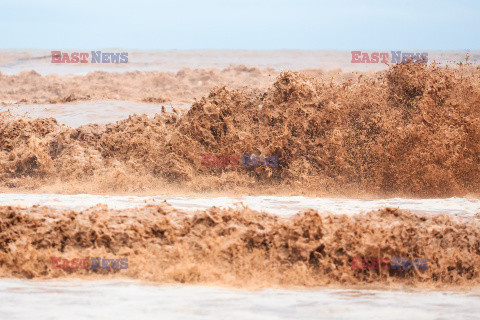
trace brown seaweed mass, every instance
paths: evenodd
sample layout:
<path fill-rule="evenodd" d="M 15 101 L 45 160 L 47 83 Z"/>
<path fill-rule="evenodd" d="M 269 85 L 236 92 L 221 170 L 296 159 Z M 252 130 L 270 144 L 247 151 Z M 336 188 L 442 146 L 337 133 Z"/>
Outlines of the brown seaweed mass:
<path fill-rule="evenodd" d="M 57 210 L 45 207 L 34 207 L 27 209 L 4 206 L 0 207 L 0 276 L 43 279 L 62 277 L 78 277 L 87 279 L 123 277 L 158 282 L 224 285 L 242 287 L 344 285 L 373 285 L 465 288 L 478 287 L 480 278 L 480 220 L 476 217 L 468 219 L 443 215 L 418 215 L 395 209 L 386 209 L 352 216 L 321 214 L 314 210 L 307 210 L 290 217 L 282 217 L 254 211 L 244 207 L 225 209 L 214 208 L 189 214 L 175 209 L 165 204 L 126 210 L 110 210 L 105 206 L 99 205 L 83 211 Z M 353 270 L 351 260 L 355 257 L 389 259 L 393 256 L 428 259 L 428 268 L 424 270 L 411 270 L 375 269 Z M 51 257 L 61 257 L 67 259 L 86 259 L 93 257 L 128 259 L 128 269 L 52 269 Z"/>
<path fill-rule="evenodd" d="M 225 87 L 218 87 L 196 102 L 188 112 L 159 113 L 154 118 L 133 115 L 127 119 L 106 125 L 86 125 L 76 129 L 59 125 L 55 119 L 29 119 L 0 114 L 0 185 L 3 189 L 14 188 L 45 190 L 50 186 L 62 186 L 61 191 L 104 192 L 129 192 L 175 188 L 197 192 L 235 190 L 246 193 L 256 190 L 261 193 L 294 193 L 360 195 L 451 196 L 455 195 L 478 194 L 480 183 L 480 73 L 478 67 L 468 64 L 451 67 L 415 63 L 394 65 L 384 72 L 363 75 L 344 81 L 311 78 L 302 73 L 282 72 L 269 90 L 251 89 L 232 90 Z M 207 167 L 200 164 L 204 153 L 220 155 L 254 154 L 259 155 L 279 155 L 279 167 Z"/>

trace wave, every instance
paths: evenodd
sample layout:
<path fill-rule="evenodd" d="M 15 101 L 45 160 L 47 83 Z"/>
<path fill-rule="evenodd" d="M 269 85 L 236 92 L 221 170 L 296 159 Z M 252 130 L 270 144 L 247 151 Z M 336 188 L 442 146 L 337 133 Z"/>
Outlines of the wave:
<path fill-rule="evenodd" d="M 279 72 L 270 68 L 247 67 L 242 65 L 233 65 L 224 69 L 195 69 L 183 68 L 177 72 L 143 71 L 110 72 L 102 71 L 93 71 L 83 75 L 41 75 L 34 71 L 23 71 L 16 75 L 0 75 L 0 103 L 6 105 L 14 103 L 28 103 L 33 104 L 48 103 L 53 104 L 89 100 L 120 100 L 139 101 L 155 103 L 192 103 L 196 97 L 206 95 L 214 87 L 223 84 L 227 84 L 234 88 L 240 88 L 247 85 L 265 90 Z"/>
<path fill-rule="evenodd" d="M 157 282 L 219 285 L 241 287 L 276 287 L 342 285 L 363 285 L 435 287 L 457 288 L 478 287 L 480 259 L 480 221 L 478 216 L 467 219 L 443 215 L 422 215 L 389 208 L 351 216 L 319 213 L 311 208 L 287 218 L 258 212 L 245 207 L 223 209 L 215 208 L 189 213 L 175 209 L 166 203 L 124 210 L 113 210 L 102 204 L 83 211 L 55 209 L 35 206 L 27 209 L 7 206 L 0 206 L 0 276 L 35 279 L 48 279 L 64 277 L 91 279 L 127 278 Z M 64 269 L 52 265 L 52 257 L 71 260 L 98 257 L 128 261 L 128 268 L 80 268 Z M 390 257 L 399 257 L 428 260 L 428 268 L 406 270 L 390 268 Z M 352 268 L 352 261 L 356 256 L 371 260 L 386 259 L 388 268 Z"/>
<path fill-rule="evenodd" d="M 54 118 L 28 119 L 3 113 L 0 117 L 0 186 L 4 188 L 45 189 L 79 192 L 128 192 L 175 188 L 200 192 L 233 190 L 242 193 L 276 193 L 397 196 L 430 197 L 461 196 L 478 193 L 480 186 L 480 67 L 465 63 L 452 67 L 413 63 L 393 65 L 385 72 L 365 74 L 343 81 L 320 79 L 296 72 L 282 72 L 270 88 L 262 91 L 258 88 L 231 89 L 224 86 L 212 89 L 209 94 L 196 101 L 188 111 L 161 112 L 153 117 L 133 115 L 127 119 L 105 125 L 90 124 L 75 129 L 59 125 Z M 222 155 L 251 154 L 259 156 L 278 156 L 279 166 L 272 167 L 202 166 L 202 154 Z M 136 74 L 124 73 L 123 78 Z M 104 77 L 116 77 L 105 73 Z"/>

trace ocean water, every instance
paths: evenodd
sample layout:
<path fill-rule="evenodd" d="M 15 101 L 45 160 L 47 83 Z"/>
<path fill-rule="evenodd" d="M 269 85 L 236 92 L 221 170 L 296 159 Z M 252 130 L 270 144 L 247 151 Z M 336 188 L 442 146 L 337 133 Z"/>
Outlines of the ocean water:
<path fill-rule="evenodd" d="M 9 111 L 13 115 L 24 116 L 34 118 L 44 117 L 49 118 L 55 118 L 57 122 L 75 128 L 82 125 L 93 124 L 105 124 L 125 119 L 134 114 L 140 115 L 145 114 L 151 117 L 162 112 L 162 106 L 164 106 L 166 112 L 171 112 L 173 108 L 188 110 L 191 105 L 181 104 L 177 103 L 173 105 L 169 103 L 160 104 L 140 102 L 109 100 L 93 100 L 91 101 L 85 101 L 68 103 L 48 104 L 29 104 L 0 106 L 0 111 Z"/>
<path fill-rule="evenodd" d="M 223 288 L 196 286 L 149 285 L 127 280 L 121 281 L 33 281 L 2 279 L 0 283 L 0 315 L 1 320 L 26 319 L 201 319 L 213 320 L 222 319 L 256 319 L 260 320 L 281 319 L 297 320 L 312 319 L 451 319 L 479 319 L 480 311 L 480 291 L 458 292 L 435 291 L 427 292 L 415 290 L 399 291 L 340 289 L 321 289 L 287 290 L 271 289 L 255 291 L 235 290 Z"/>
<path fill-rule="evenodd" d="M 179 50 L 145 51 L 114 49 L 106 49 L 102 52 L 128 52 L 129 63 L 107 64 L 87 63 L 83 64 L 51 63 L 51 50 L 0 50 L 0 72 L 7 74 L 17 74 L 23 71 L 34 70 L 40 74 L 86 74 L 93 71 L 120 72 L 131 71 L 155 71 L 176 72 L 184 68 L 196 69 L 201 68 L 214 68 L 223 69 L 232 64 L 236 65 L 257 66 L 263 68 L 273 68 L 278 70 L 291 69 L 296 70 L 313 68 L 328 70 L 340 68 L 345 71 L 383 70 L 386 66 L 380 63 L 351 63 L 352 56 L 350 51 L 327 50 L 264 50 L 260 51 L 250 50 Z M 466 50 L 435 51 L 429 50 L 429 61 L 436 61 L 444 64 L 453 62 L 465 61 Z M 480 50 L 470 52 L 471 59 L 480 59 Z M 412 52 L 412 50 L 398 49 L 404 52 Z M 77 52 L 89 52 L 89 50 L 77 50 Z M 65 52 L 75 52 L 75 50 L 65 50 Z M 392 50 L 382 50 L 387 53 Z"/>
<path fill-rule="evenodd" d="M 251 291 L 212 287 L 192 286 L 153 285 L 130 280 L 101 281 L 57 280 L 41 281 L 10 279 L 0 279 L 0 320 L 19 319 L 243 319 L 449 319 L 480 319 L 480 291 L 458 292 L 415 290 L 405 288 L 398 290 L 372 290 L 319 288 L 290 290 L 284 289 L 271 289 Z M 82 210 L 102 203 L 113 209 L 124 209 L 165 202 L 176 208 L 188 211 L 201 210 L 214 206 L 225 208 L 237 205 L 245 205 L 255 210 L 285 216 L 310 208 L 323 212 L 342 214 L 357 214 L 387 207 L 405 209 L 416 213 L 456 215 L 467 219 L 480 212 L 480 200 L 463 198 L 427 199 L 363 199 L 263 196 L 216 197 L 198 197 L 159 195 L 146 197 L 81 194 L 74 195 L 2 193 L 0 197 L 0 205 L 27 207 L 38 205 L 58 208 Z M 118 72 L 139 70 L 176 72 L 184 68 L 224 68 L 232 64 L 243 64 L 265 68 L 286 69 L 321 68 L 325 69 L 340 68 L 344 70 L 380 70 L 386 67 L 379 64 L 350 64 L 350 52 L 328 51 L 279 51 L 274 52 L 228 51 L 132 52 L 129 63 L 122 65 L 77 65 L 51 64 L 48 50 L 0 52 L 0 71 L 5 74 L 13 74 L 32 69 L 41 74 L 85 74 L 92 71 Z M 134 113 L 152 115 L 160 112 L 162 104 L 127 101 L 93 100 L 70 103 L 46 104 L 28 104 L 0 107 L 0 111 L 10 110 L 14 114 L 36 117 L 54 117 L 60 123 L 75 127 L 91 123 L 106 123 L 121 120 Z M 464 59 L 464 52 L 437 53 L 429 56 L 443 62 Z M 174 105 L 187 110 L 189 105 Z M 472 57 L 480 57 L 477 51 Z M 171 106 L 166 103 L 167 111 Z"/>
<path fill-rule="evenodd" d="M 388 207 L 409 210 L 415 213 L 442 214 L 449 214 L 461 216 L 468 218 L 480 212 L 480 200 L 454 197 L 442 199 L 410 199 L 406 198 L 374 199 L 322 198 L 295 196 L 254 196 L 232 197 L 205 197 L 171 196 L 160 195 L 143 197 L 139 196 L 119 196 L 80 194 L 76 195 L 54 194 L 32 194 L 4 193 L 0 196 L 0 205 L 6 205 L 24 207 L 29 207 L 35 205 L 45 206 L 62 209 L 83 210 L 98 204 L 105 204 L 112 209 L 125 209 L 144 206 L 148 204 L 158 204 L 164 201 L 176 208 L 189 211 L 203 210 L 213 206 L 225 208 L 237 205 L 244 205 L 254 210 L 267 212 L 280 215 L 291 215 L 303 210 L 312 208 L 322 212 L 338 214 L 354 214 L 363 213 Z"/>
<path fill-rule="evenodd" d="M 480 319 L 480 291 L 457 292 L 451 291 L 431 291 L 416 289 L 382 290 L 339 288 L 283 289 L 269 289 L 253 291 L 214 287 L 182 285 L 156 285 L 130 280 L 97 281 L 59 280 L 40 281 L 9 279 L 0 279 L 0 319 L 143 319 L 332 319 L 452 319 Z M 146 197 L 130 196 L 43 194 L 5 194 L 0 194 L 0 205 L 28 207 L 35 205 L 80 210 L 99 204 L 106 204 L 113 209 L 126 209 L 165 201 L 176 208 L 189 211 L 206 208 L 212 206 L 225 207 L 237 205 L 246 205 L 256 210 L 282 215 L 291 215 L 303 209 L 312 208 L 325 212 L 349 214 L 365 212 L 386 207 L 392 207 L 411 210 L 415 212 L 435 214 L 445 213 L 467 218 L 480 211 L 480 200 L 460 198 L 434 199 L 355 199 L 264 196 L 234 197 L 218 197 L 152 196 Z"/>

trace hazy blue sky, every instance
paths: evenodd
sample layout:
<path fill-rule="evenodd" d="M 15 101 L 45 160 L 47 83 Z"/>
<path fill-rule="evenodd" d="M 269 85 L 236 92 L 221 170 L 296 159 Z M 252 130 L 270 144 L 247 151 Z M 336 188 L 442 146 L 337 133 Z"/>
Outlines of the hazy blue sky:
<path fill-rule="evenodd" d="M 137 0 L 130 1 L 114 0 L 0 0 L 0 48 L 87 49 L 116 48 L 141 49 L 336 49 L 340 50 L 365 49 L 391 50 L 414 49 L 479 49 L 480 15 L 480 1 L 453 0 L 449 1 L 437 0 L 396 1 L 346 0 L 315 1 L 311 0 L 161 0 L 157 1 Z"/>

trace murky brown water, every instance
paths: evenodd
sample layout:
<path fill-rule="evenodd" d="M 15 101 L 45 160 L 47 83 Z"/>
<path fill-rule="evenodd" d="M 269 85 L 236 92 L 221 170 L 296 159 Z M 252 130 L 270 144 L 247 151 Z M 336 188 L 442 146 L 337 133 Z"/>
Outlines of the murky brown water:
<path fill-rule="evenodd" d="M 236 88 L 244 84 L 260 90 L 270 87 L 281 69 L 315 69 L 303 71 L 324 80 L 347 81 L 356 77 L 339 71 L 378 71 L 387 68 L 379 64 L 350 64 L 350 52 L 324 51 L 285 51 L 277 52 L 224 51 L 160 52 L 132 52 L 129 63 L 124 65 L 51 65 L 48 51 L 0 51 L 0 69 L 4 82 L 1 111 L 10 110 L 12 114 L 55 118 L 59 123 L 74 127 L 96 123 L 104 124 L 124 119 L 133 113 L 146 114 L 151 118 L 165 106 L 167 112 L 173 107 L 188 110 L 193 100 L 207 94 L 212 87 L 227 82 Z M 480 300 L 479 291 L 455 292 L 422 290 L 405 287 L 400 290 L 331 289 L 323 287 L 309 290 L 277 289 L 253 291 L 184 285 L 180 286 L 160 286 L 124 280 L 92 281 L 67 280 L 31 281 L 4 278 L 0 280 L 0 319 L 50 318 L 89 319 L 150 319 L 156 317 L 182 319 L 401 319 L 413 317 L 417 319 L 478 319 Z M 159 205 L 165 200 L 175 208 L 188 213 L 212 207 L 229 208 L 240 202 L 252 209 L 287 218 L 302 210 L 312 209 L 333 214 L 353 215 L 387 207 L 397 208 L 415 213 L 461 218 L 465 229 L 480 211 L 480 201 L 476 198 L 452 197 L 433 199 L 393 198 L 377 199 L 265 196 L 192 197 L 179 194 L 158 195 L 143 197 L 133 195 L 53 194 L 40 193 L 41 187 L 35 183 L 31 193 L 17 193 L 14 187 L 19 181 L 30 187 L 29 180 L 59 170 L 69 177 L 81 176 L 86 165 L 82 161 L 95 161 L 82 155 L 81 150 L 90 155 L 99 148 L 88 148 L 83 144 L 98 133 L 93 130 L 67 132 L 84 134 L 81 143 L 61 146 L 73 149 L 54 165 L 44 159 L 61 149 L 49 147 L 60 145 L 67 133 L 61 132 L 39 144 L 36 135 L 24 140 L 33 130 L 29 126 L 18 134 L 27 145 L 18 152 L 11 152 L 4 158 L 7 164 L 17 157 L 16 167 L 8 167 L 12 174 L 8 193 L 0 194 L 0 206 L 16 206 L 18 217 L 35 205 L 46 206 L 45 216 L 68 209 L 82 211 L 98 204 L 106 204 L 112 210 L 135 210 L 146 205 Z M 412 124 L 432 126 L 441 119 L 447 125 L 431 132 L 445 132 L 445 136 L 429 136 L 434 151 L 445 147 L 440 141 L 476 141 L 476 122 L 464 115 L 475 113 L 469 109 L 471 102 L 464 99 L 461 89 L 450 97 L 465 107 L 465 113 L 452 112 L 461 119 L 469 121 L 466 131 L 453 131 L 450 113 L 442 115 L 435 103 L 428 109 L 430 99 L 444 100 L 444 96 L 431 95 L 417 105 L 408 100 L 407 113 L 417 110 L 423 111 L 405 123 L 403 134 L 417 133 Z M 360 103 L 367 93 L 374 89 L 384 92 L 373 85 L 359 91 L 357 100 L 347 95 L 338 101 L 311 86 L 311 82 L 300 79 L 300 85 L 283 88 L 282 81 L 277 82 L 280 93 L 272 102 L 272 106 L 285 105 L 284 113 L 295 108 L 323 108 L 327 105 L 329 114 L 317 114 L 314 109 L 309 110 L 324 123 L 342 110 L 338 105 L 355 100 L 359 105 L 351 108 L 350 112 L 371 107 L 380 95 L 375 96 L 364 104 Z M 408 177 L 412 168 L 430 169 L 437 174 L 421 172 L 411 175 L 415 178 L 423 174 L 424 179 L 413 192 L 425 191 L 426 187 L 449 194 L 463 190 L 457 183 L 444 190 L 454 174 L 469 187 L 475 176 L 461 171 L 465 166 L 453 162 L 461 158 L 455 148 L 462 143 L 458 143 L 432 158 L 430 165 L 405 165 L 406 170 L 398 173 L 400 177 Z M 121 167 L 117 172 L 106 165 L 102 177 L 113 178 L 102 190 L 112 190 L 136 182 L 132 180 L 114 180 L 125 173 Z M 257 101 L 247 96 L 238 96 L 216 92 L 223 100 L 223 111 L 234 112 L 237 107 L 236 102 Z M 463 61 L 465 52 L 432 52 L 429 57 L 440 62 Z M 411 89 L 408 74 L 392 74 L 392 79 L 403 85 L 404 90 L 386 96 L 386 103 Z M 212 125 L 216 123 L 210 117 L 217 103 L 216 97 L 199 105 Z M 439 79 L 446 78 L 437 69 L 424 75 L 435 89 Z M 449 170 L 436 164 L 449 152 L 454 152 L 449 163 L 456 170 Z M 426 147 L 411 151 L 412 160 L 425 159 Z M 292 168 L 301 167 L 306 172 L 311 169 L 298 159 L 292 159 Z M 30 152 L 40 163 L 30 168 L 28 158 L 21 157 Z M 342 136 L 334 129 L 328 143 L 336 144 Z M 365 164 L 369 164 L 371 158 L 362 152 L 373 148 L 359 148 L 358 156 L 365 157 Z M 446 75 L 461 88 L 465 83 L 453 74 Z M 120 75 L 99 72 L 82 77 L 92 71 L 119 72 L 133 72 Z M 132 137 L 141 136 L 145 127 L 139 125 Z M 147 123 L 151 127 L 148 119 L 138 118 L 132 125 Z M 437 226 L 422 231 L 435 233 L 435 228 L 446 227 L 440 221 Z M 120 145 L 124 138 L 125 132 L 120 130 L 116 140 Z M 381 111 L 370 110 L 372 115 L 361 114 L 371 120 Z M 31 127 L 42 131 L 49 126 L 38 123 Z M 443 241 L 461 241 L 445 233 Z M 203 118 L 193 118 L 191 129 L 200 123 Z M 151 152 L 154 147 L 146 146 L 139 154 Z M 297 101 L 289 101 L 291 92 L 298 94 Z M 82 170 L 74 174 L 68 170 L 76 166 Z M 157 160 L 165 154 L 160 152 L 151 157 Z M 9 148 L 18 147 L 21 139 L 14 142 Z M 124 149 L 126 156 L 136 145 Z M 411 186 L 409 179 L 404 179 L 403 186 Z M 463 264 L 469 258 L 465 255 L 459 258 Z M 300 121 L 287 124 L 292 127 L 304 122 Z M 147 272 L 141 275 L 146 278 L 155 277 Z M 297 78 L 287 76 L 286 80 L 296 82 Z M 291 169 L 290 175 L 303 174 Z M 323 135 L 332 126 L 325 125 Z M 163 168 L 173 168 L 173 161 Z M 23 119 L 14 125 L 24 126 Z M 33 172 L 40 168 L 46 169 L 40 173 Z M 228 68 L 232 64 L 245 66 Z M 471 251 L 473 259 L 479 254 Z M 388 223 L 381 227 L 390 230 Z M 453 257 L 442 251 L 449 260 Z M 397 226 L 405 222 L 393 221 Z M 338 89 L 333 96 L 344 91 Z M 404 107 L 398 100 L 400 111 Z M 474 51 L 473 59 L 480 54 Z M 89 191 L 88 186 L 79 189 Z M 242 140 L 247 133 L 241 132 Z"/>

